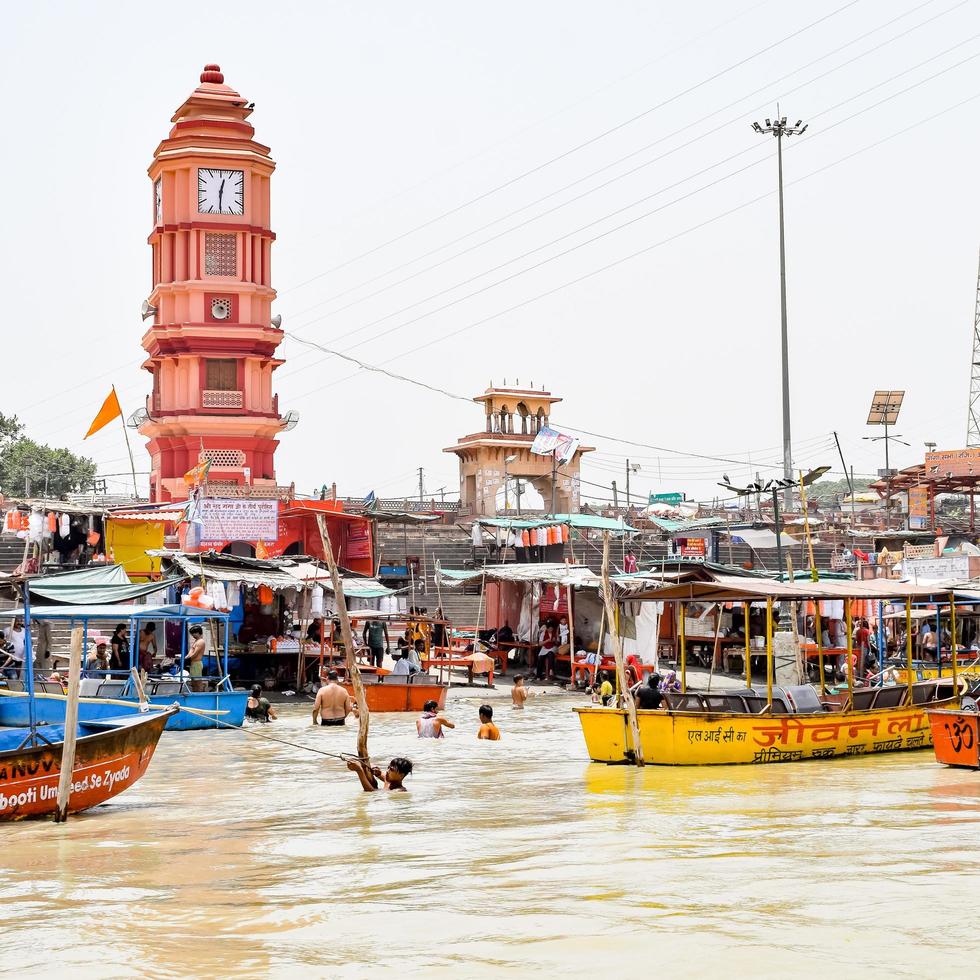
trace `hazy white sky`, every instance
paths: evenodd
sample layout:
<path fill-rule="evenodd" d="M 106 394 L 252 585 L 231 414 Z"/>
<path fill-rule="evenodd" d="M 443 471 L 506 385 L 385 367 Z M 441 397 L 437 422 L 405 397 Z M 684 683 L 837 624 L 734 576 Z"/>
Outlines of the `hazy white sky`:
<path fill-rule="evenodd" d="M 722 472 L 737 480 L 780 459 L 779 310 L 774 140 L 754 136 L 749 124 L 776 111 L 811 123 L 785 154 L 794 452 L 799 465 L 839 464 L 830 433 L 838 429 L 848 461 L 862 474 L 884 464 L 864 422 L 874 388 L 908 388 L 893 465 L 920 461 L 926 439 L 950 449 L 964 445 L 977 263 L 980 0 L 705 0 L 701 2 L 359 2 L 202 4 L 171 1 L 167 5 L 40 2 L 7 6 L 0 50 L 6 136 L 0 166 L 4 219 L 0 250 L 8 315 L 2 411 L 19 415 L 35 437 L 91 454 L 106 475 L 126 471 L 125 446 L 115 425 L 82 444 L 81 437 L 112 382 L 129 412 L 141 405 L 150 385 L 141 364 L 139 304 L 149 291 L 150 184 L 145 170 L 174 110 L 194 87 L 205 62 L 220 62 L 227 82 L 258 105 L 251 119 L 279 165 L 273 184 L 274 279 L 286 330 L 466 396 L 495 380 L 545 385 L 565 398 L 552 421 L 605 434 L 583 475 L 597 496 L 635 460 L 634 492 L 682 490 L 711 497 Z M 306 492 L 335 480 L 343 494 L 414 492 L 423 465 L 427 491 L 458 488 L 455 459 L 440 450 L 482 426 L 481 409 L 370 373 L 287 340 L 278 380 L 281 407 L 302 413 L 277 453 L 278 477 Z M 660 450 L 726 457 L 725 463 Z"/>

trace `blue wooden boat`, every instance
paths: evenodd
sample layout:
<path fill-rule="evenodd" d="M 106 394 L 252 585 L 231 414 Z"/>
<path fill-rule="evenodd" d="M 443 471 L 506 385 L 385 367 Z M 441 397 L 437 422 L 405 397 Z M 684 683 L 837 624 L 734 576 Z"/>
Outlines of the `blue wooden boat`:
<path fill-rule="evenodd" d="M 234 689 L 228 675 L 229 615 L 225 613 L 181 605 L 158 606 L 97 604 L 36 606 L 31 603 L 26 587 L 24 610 L 0 610 L 0 622 L 20 618 L 24 620 L 29 644 L 31 622 L 35 620 L 60 622 L 82 627 L 87 638 L 89 622 L 96 621 L 115 623 L 128 621 L 130 637 L 136 638 L 140 623 L 178 619 L 182 625 L 182 641 L 176 676 L 166 674 L 148 679 L 145 694 L 151 705 L 174 705 L 208 713 L 204 715 L 181 711 L 168 717 L 167 730 L 194 730 L 242 727 L 249 692 Z M 31 717 L 46 724 L 64 724 L 66 700 L 58 684 L 36 679 L 33 686 L 36 697 L 31 697 L 23 682 L 13 679 L 0 684 L 0 726 L 17 727 L 31 724 Z M 79 703 L 79 721 L 92 721 L 139 712 L 140 699 L 132 674 L 136 661 L 136 643 L 130 642 L 130 675 L 121 677 L 122 671 L 86 671 L 86 677 L 98 676 L 102 680 L 93 696 L 83 696 Z M 207 691 L 193 691 L 181 677 L 184 673 L 187 631 L 190 625 L 216 619 L 224 625 L 223 655 L 208 658 L 212 667 L 220 664 L 221 676 L 201 677 L 198 681 L 214 688 Z M 131 709 L 119 702 L 131 702 Z"/>

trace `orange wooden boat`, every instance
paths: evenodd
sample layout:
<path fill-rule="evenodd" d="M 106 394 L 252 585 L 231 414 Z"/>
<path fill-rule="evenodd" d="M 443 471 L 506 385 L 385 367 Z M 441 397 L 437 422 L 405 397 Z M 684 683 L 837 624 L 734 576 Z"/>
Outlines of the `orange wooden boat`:
<path fill-rule="evenodd" d="M 369 675 L 363 676 L 366 701 L 369 711 L 382 713 L 389 712 L 422 712 L 425 702 L 436 701 L 440 710 L 444 709 L 448 684 L 429 681 L 414 684 L 408 676 L 391 674 L 376 679 Z M 353 698 L 354 694 L 352 685 L 344 681 L 344 685 Z"/>
<path fill-rule="evenodd" d="M 933 709 L 926 712 L 930 724 L 935 755 L 937 761 L 949 766 L 965 768 L 980 769 L 980 715 L 977 708 L 977 702 L 966 696 L 960 708 Z"/>
<path fill-rule="evenodd" d="M 163 711 L 79 722 L 68 812 L 76 813 L 104 803 L 138 781 L 146 771 L 166 724 L 179 709 L 175 706 Z M 56 810 L 64 737 L 64 725 L 43 725 L 36 728 L 35 745 L 26 745 L 32 738 L 30 729 L 0 730 L 0 820 L 15 820 L 53 814 Z"/>

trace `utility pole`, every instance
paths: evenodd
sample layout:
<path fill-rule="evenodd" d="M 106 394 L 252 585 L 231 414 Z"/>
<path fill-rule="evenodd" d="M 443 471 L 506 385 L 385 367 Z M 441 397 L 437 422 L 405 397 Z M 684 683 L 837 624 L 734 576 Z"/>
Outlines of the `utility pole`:
<path fill-rule="evenodd" d="M 753 129 L 759 134 L 775 136 L 777 143 L 778 197 L 780 271 L 782 404 L 784 480 L 792 481 L 791 421 L 790 412 L 787 311 L 786 288 L 784 217 L 782 149 L 782 137 L 802 134 L 809 127 L 800 120 L 794 125 L 787 125 L 787 117 L 778 117 L 778 103 L 776 121 L 766 118 L 764 127 L 757 122 L 752 123 Z M 792 485 L 787 485 L 784 491 L 784 509 L 788 511 L 792 506 Z"/>
<path fill-rule="evenodd" d="M 552 453 L 551 508 L 551 515 L 553 516 L 556 511 L 557 468 L 557 450 Z"/>
<path fill-rule="evenodd" d="M 630 462 L 627 457 L 626 464 L 626 506 L 628 511 L 630 505 Z"/>
<path fill-rule="evenodd" d="M 419 466 L 418 470 L 419 490 L 419 498 L 420 504 L 423 503 L 424 494 L 423 477 L 423 468 Z"/>

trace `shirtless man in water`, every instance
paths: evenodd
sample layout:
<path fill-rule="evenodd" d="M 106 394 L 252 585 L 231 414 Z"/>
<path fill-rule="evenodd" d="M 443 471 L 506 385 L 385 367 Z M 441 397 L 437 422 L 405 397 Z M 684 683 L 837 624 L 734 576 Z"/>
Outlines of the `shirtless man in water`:
<path fill-rule="evenodd" d="M 332 726 L 343 726 L 349 713 L 356 712 L 356 706 L 345 688 L 338 683 L 338 673 L 334 670 L 329 670 L 326 683 L 317 693 L 312 713 L 313 725 Z"/>

